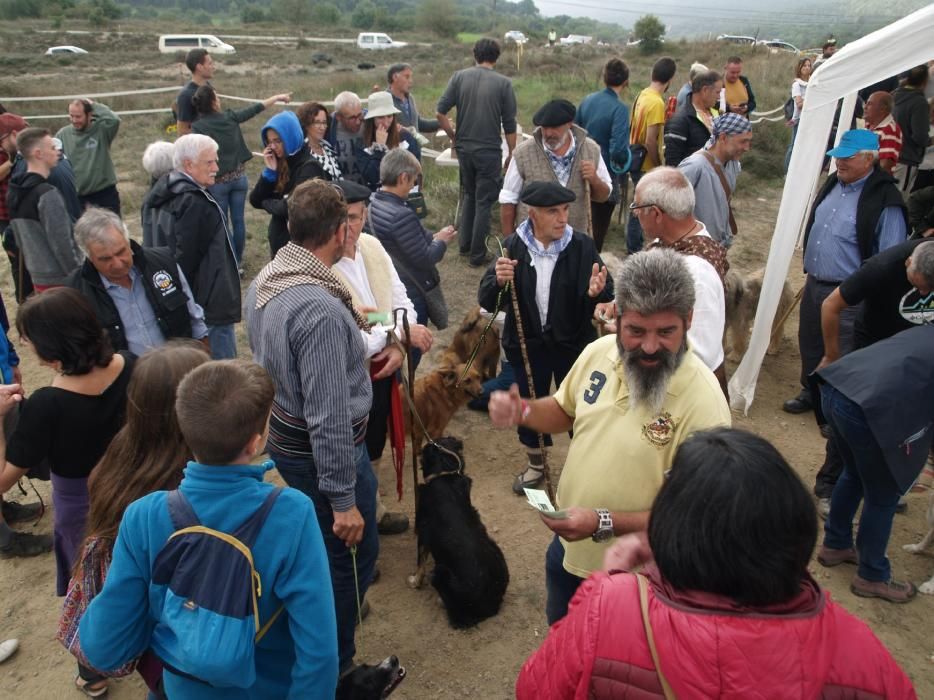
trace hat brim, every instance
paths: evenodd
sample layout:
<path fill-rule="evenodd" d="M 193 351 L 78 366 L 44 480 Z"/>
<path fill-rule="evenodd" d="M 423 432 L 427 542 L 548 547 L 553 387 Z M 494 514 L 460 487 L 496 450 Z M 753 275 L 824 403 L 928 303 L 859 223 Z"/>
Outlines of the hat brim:
<path fill-rule="evenodd" d="M 826 152 L 826 155 L 830 157 L 844 159 L 849 158 L 858 153 L 860 149 L 855 148 L 848 146 L 839 146 Z"/>
<path fill-rule="evenodd" d="M 382 116 L 389 116 L 401 113 L 401 110 L 399 110 L 394 107 L 387 107 L 383 108 L 377 108 L 372 110 L 368 110 L 364 119 L 370 119 Z"/>

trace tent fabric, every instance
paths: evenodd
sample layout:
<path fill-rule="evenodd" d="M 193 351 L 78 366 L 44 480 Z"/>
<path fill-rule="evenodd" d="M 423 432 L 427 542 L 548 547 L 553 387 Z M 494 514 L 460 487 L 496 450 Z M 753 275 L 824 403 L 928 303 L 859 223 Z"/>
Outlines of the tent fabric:
<path fill-rule="evenodd" d="M 754 398 L 757 380 L 770 338 L 772 325 L 795 247 L 799 242 L 816 192 L 826 146 L 838 100 L 844 99 L 840 123 L 849 125 L 855 107 L 857 90 L 934 59 L 934 3 L 845 46 L 816 70 L 810 79 L 768 256 L 761 294 L 748 349 L 729 383 L 731 407 L 747 414 Z M 846 129 L 838 129 L 837 140 Z"/>

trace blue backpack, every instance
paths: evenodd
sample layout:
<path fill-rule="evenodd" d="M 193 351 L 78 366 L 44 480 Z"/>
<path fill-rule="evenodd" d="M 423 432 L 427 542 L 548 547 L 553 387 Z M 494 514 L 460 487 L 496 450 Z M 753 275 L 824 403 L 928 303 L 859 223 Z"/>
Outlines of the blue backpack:
<path fill-rule="evenodd" d="M 282 611 L 282 606 L 261 627 L 257 600 L 263 592 L 259 573 L 255 569 L 251 549 L 282 488 L 277 488 L 268 495 L 258 510 L 231 534 L 205 527 L 201 524 L 188 501 L 179 490 L 169 492 L 167 500 L 169 513 L 175 530 L 157 556 L 153 567 L 152 582 L 164 595 L 152 639 L 153 648 L 169 672 L 217 687 L 249 688 L 255 683 L 254 645 L 265 635 Z"/>

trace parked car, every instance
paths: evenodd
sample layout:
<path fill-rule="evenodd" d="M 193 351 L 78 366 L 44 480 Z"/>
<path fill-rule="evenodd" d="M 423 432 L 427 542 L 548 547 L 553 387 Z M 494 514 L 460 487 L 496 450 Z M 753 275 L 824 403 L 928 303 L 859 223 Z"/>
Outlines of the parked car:
<path fill-rule="evenodd" d="M 787 52 L 798 55 L 802 52 L 798 48 L 791 44 L 780 40 L 761 40 L 756 43 L 759 46 L 767 47 L 772 54 L 779 51 Z"/>
<path fill-rule="evenodd" d="M 89 52 L 77 46 L 63 45 L 65 46 L 57 46 L 51 47 L 46 50 L 45 55 L 49 56 L 69 54 L 86 54 Z"/>
<path fill-rule="evenodd" d="M 158 45 L 160 53 L 167 53 L 186 52 L 192 49 L 199 48 L 207 49 L 212 54 L 233 54 L 237 52 L 233 46 L 224 42 L 214 35 L 199 35 L 187 34 L 185 35 L 164 35 L 160 36 Z"/>
<path fill-rule="evenodd" d="M 395 41 L 385 33 L 368 32 L 358 33 L 357 42 L 358 48 L 365 49 L 372 49 L 376 50 L 381 49 L 399 48 L 407 46 L 407 42 Z"/>
<path fill-rule="evenodd" d="M 754 37 L 737 35 L 732 35 L 722 34 L 717 37 L 717 41 L 734 44 L 747 45 L 755 45 L 757 42 Z"/>
<path fill-rule="evenodd" d="M 505 42 L 509 42 L 511 41 L 517 44 L 523 44 L 528 42 L 528 39 L 524 33 L 520 31 L 516 30 L 512 30 L 505 33 L 504 38 Z"/>
<path fill-rule="evenodd" d="M 566 37 L 560 38 L 559 43 L 563 45 L 588 44 L 592 42 L 593 37 L 591 36 L 571 34 Z"/>

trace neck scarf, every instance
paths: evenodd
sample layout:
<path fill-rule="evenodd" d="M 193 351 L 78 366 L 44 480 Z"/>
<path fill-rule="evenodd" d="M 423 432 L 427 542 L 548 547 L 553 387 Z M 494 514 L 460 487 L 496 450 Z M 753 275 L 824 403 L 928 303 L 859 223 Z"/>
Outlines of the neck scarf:
<path fill-rule="evenodd" d="M 525 219 L 517 228 L 516 233 L 526 245 L 531 255 L 541 257 L 551 257 L 558 258 L 571 241 L 573 230 L 569 225 L 566 225 L 562 238 L 549 244 L 547 249 L 534 236 L 531 219 Z"/>
<path fill-rule="evenodd" d="M 658 238 L 648 247 L 667 247 L 685 255 L 694 255 L 703 259 L 712 265 L 723 283 L 726 274 L 729 269 L 729 263 L 727 259 L 727 252 L 723 245 L 708 236 L 694 234 L 681 239 L 670 245 L 665 244 Z"/>

